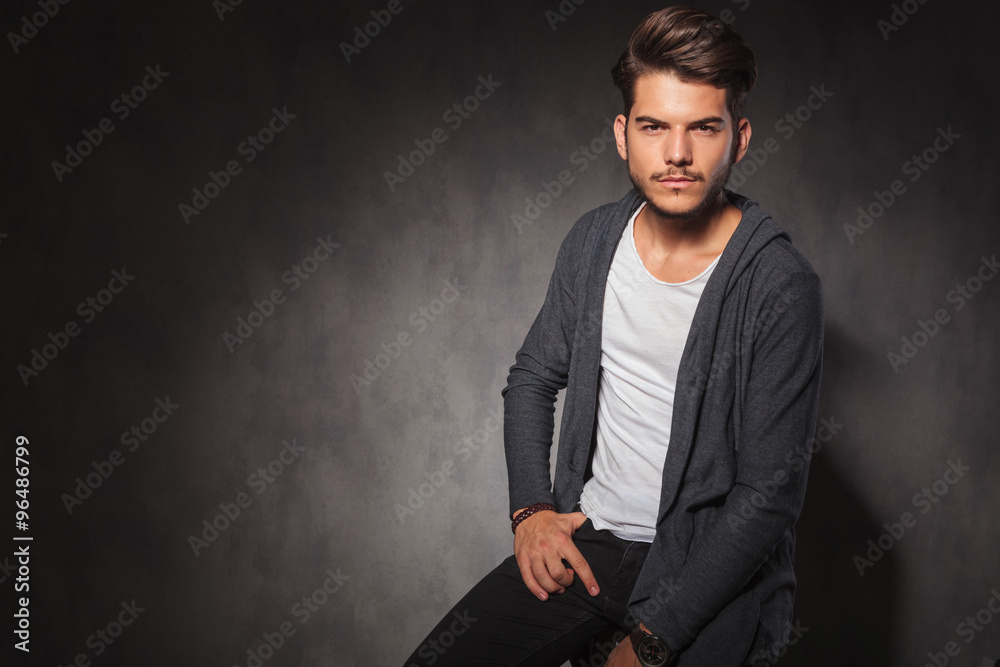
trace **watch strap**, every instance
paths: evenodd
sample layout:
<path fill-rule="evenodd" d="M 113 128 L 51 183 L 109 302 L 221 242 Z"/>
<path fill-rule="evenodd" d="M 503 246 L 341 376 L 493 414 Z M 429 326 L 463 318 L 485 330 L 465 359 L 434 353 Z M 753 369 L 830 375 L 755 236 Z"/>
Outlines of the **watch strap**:
<path fill-rule="evenodd" d="M 640 664 L 644 667 L 666 667 L 673 664 L 675 656 L 669 649 L 661 638 L 648 632 L 637 626 L 630 635 L 630 642 Z M 652 650 L 655 655 L 645 655 Z"/>

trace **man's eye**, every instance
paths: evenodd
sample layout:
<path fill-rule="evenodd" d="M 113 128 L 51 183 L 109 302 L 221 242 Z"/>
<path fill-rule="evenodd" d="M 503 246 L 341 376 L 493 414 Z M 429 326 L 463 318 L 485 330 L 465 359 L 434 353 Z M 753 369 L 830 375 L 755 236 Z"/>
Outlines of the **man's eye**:
<path fill-rule="evenodd" d="M 642 129 L 649 131 L 654 131 L 660 129 L 661 126 L 657 125 L 647 125 Z"/>
<path fill-rule="evenodd" d="M 705 132 L 714 133 L 717 129 L 713 126 L 707 125 L 701 125 L 698 129 Z"/>

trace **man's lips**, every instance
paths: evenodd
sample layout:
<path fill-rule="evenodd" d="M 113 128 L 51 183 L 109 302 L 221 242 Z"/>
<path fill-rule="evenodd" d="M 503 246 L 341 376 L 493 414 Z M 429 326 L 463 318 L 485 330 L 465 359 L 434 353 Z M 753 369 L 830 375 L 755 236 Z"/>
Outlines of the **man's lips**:
<path fill-rule="evenodd" d="M 676 188 L 683 188 L 689 186 L 695 182 L 694 179 L 682 177 L 669 176 L 658 180 L 658 182 L 666 186 Z"/>

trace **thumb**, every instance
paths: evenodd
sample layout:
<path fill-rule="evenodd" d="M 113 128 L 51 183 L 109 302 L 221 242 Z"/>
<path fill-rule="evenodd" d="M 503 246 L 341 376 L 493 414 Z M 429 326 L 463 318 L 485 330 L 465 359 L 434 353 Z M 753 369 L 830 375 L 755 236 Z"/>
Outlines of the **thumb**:
<path fill-rule="evenodd" d="M 584 513 L 580 512 L 574 512 L 568 514 L 572 522 L 574 532 L 580 528 L 586 521 L 588 517 Z"/>

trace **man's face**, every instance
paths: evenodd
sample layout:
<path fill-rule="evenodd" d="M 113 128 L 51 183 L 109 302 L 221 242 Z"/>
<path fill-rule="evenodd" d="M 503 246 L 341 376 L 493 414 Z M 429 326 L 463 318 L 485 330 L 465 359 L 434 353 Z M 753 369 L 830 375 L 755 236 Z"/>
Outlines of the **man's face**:
<path fill-rule="evenodd" d="M 618 149 L 622 158 L 627 160 L 630 178 L 653 212 L 666 219 L 689 220 L 697 218 L 721 202 L 721 194 L 733 164 L 743 158 L 750 136 L 749 121 L 741 119 L 738 133 L 734 136 L 732 120 L 726 107 L 726 91 L 707 84 L 681 82 L 673 73 L 648 73 L 636 80 L 634 101 L 627 124 L 623 115 L 617 117 L 615 127 Z"/>

